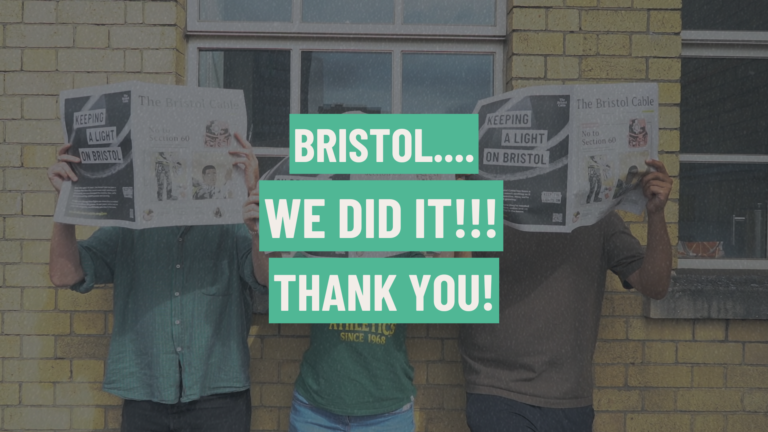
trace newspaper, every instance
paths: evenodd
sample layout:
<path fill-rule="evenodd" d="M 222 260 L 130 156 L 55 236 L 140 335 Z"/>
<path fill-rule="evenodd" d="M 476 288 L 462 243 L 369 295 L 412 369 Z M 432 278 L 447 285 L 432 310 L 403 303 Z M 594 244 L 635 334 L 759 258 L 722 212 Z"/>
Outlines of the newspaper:
<path fill-rule="evenodd" d="M 234 132 L 247 133 L 246 110 L 242 91 L 157 85 L 135 82 L 64 91 L 60 95 L 60 115 L 66 139 L 72 146 L 68 152 L 82 159 L 80 164 L 71 164 L 79 180 L 63 184 L 54 219 L 59 222 L 84 225 L 118 226 L 136 229 L 161 226 L 226 224 L 242 222 L 242 204 L 247 196 L 241 167 L 233 167 L 233 157 L 227 152 L 238 147 L 234 137 Z"/>
<path fill-rule="evenodd" d="M 479 101 L 474 111 L 479 115 L 480 172 L 470 179 L 504 180 L 504 223 L 522 231 L 542 232 L 569 232 L 578 227 L 593 224 L 615 208 L 639 214 L 644 211 L 646 202 L 639 181 L 649 169 L 644 160 L 658 158 L 658 88 L 655 83 L 634 84 L 548 86 L 524 88 Z"/>

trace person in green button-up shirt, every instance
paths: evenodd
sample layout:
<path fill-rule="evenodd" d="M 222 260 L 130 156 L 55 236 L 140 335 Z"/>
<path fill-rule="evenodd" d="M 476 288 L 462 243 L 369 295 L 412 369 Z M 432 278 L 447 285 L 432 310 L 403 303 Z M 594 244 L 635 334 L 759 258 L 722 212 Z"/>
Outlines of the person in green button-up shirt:
<path fill-rule="evenodd" d="M 213 430 L 248 431 L 250 426 L 249 355 L 247 336 L 250 324 L 252 289 L 266 289 L 256 278 L 255 268 L 262 266 L 252 248 L 258 249 L 258 236 L 244 224 L 207 226 L 180 226 L 135 230 L 114 227 L 100 228 L 89 239 L 77 242 L 73 225 L 55 223 L 51 240 L 50 275 L 53 284 L 87 294 L 97 284 L 114 283 L 114 323 L 103 389 L 124 399 L 122 431 L 209 431 Z M 250 150 L 250 145 L 236 134 L 241 149 L 232 151 L 235 163 L 244 167 L 248 192 L 255 190 L 258 178 L 258 163 Z M 66 153 L 70 145 L 64 145 L 58 153 L 58 162 L 47 172 L 54 188 L 59 191 L 64 180 L 78 181 L 68 163 L 80 163 L 79 158 Z"/>

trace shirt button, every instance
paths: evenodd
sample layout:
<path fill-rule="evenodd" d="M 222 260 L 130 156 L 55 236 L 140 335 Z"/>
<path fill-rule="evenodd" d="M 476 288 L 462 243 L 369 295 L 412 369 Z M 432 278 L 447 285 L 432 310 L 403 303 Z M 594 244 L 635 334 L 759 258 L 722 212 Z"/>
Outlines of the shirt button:
<path fill-rule="evenodd" d="M 181 268 L 181 266 L 182 265 L 178 264 L 176 266 L 177 270 L 179 268 Z"/>
<path fill-rule="evenodd" d="M 178 297 L 179 295 L 180 297 L 180 293 L 179 292 L 175 292 L 174 295 Z"/>
<path fill-rule="evenodd" d="M 175 324 L 179 325 L 177 324 L 180 324 L 180 320 L 176 320 L 175 323 Z"/>
<path fill-rule="evenodd" d="M 176 350 L 178 352 L 179 352 L 183 349 L 181 347 L 177 347 Z"/>

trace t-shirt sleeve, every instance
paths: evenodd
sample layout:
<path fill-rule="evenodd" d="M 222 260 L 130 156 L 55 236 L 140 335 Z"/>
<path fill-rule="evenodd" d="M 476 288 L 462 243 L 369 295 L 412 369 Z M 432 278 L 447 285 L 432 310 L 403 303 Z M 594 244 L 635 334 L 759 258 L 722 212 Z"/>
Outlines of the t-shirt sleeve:
<path fill-rule="evenodd" d="M 80 259 L 81 267 L 84 273 L 84 278 L 79 282 L 71 286 L 70 289 L 83 293 L 87 293 L 93 289 L 94 285 L 112 283 L 114 279 L 114 271 L 120 244 L 120 237 L 122 228 L 112 227 L 105 227 L 99 229 L 95 232 L 86 240 L 78 242 L 78 248 Z"/>
<path fill-rule="evenodd" d="M 608 268 L 618 276 L 622 282 L 623 286 L 629 290 L 633 287 L 627 282 L 627 278 L 640 269 L 642 265 L 644 256 L 644 250 L 641 244 L 632 234 L 619 215 L 615 212 L 611 212 L 606 218 L 605 234 L 604 238 L 607 264 Z"/>
<path fill-rule="evenodd" d="M 241 279 L 251 288 L 265 294 L 269 289 L 257 281 L 254 274 L 254 269 L 252 255 L 252 238 L 247 228 L 244 224 L 238 224 L 235 228 L 235 232 L 238 250 L 240 274 Z"/>

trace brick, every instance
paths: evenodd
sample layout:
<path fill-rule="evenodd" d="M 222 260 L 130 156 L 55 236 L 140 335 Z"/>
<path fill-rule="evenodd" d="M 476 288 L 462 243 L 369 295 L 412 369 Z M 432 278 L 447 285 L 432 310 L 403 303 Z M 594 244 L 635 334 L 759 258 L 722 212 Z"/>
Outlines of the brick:
<path fill-rule="evenodd" d="M 21 146 L 11 145 L 7 144 L 3 144 L 0 148 L 0 166 L 7 167 L 21 167 Z"/>
<path fill-rule="evenodd" d="M 442 386 L 424 386 L 417 389 L 418 390 L 415 402 L 417 409 L 429 409 L 442 408 L 443 404 L 443 397 Z"/>
<path fill-rule="evenodd" d="M 75 35 L 75 47 L 82 48 L 107 48 L 109 45 L 109 29 L 105 26 L 81 25 L 76 28 Z"/>
<path fill-rule="evenodd" d="M 70 319 L 69 314 L 65 313 L 16 312 L 8 312 L 4 314 L 4 324 L 3 329 L 5 334 L 34 335 L 57 335 L 68 334 L 70 330 Z"/>
<path fill-rule="evenodd" d="M 38 407 L 10 407 L 5 409 L 4 416 L 4 426 L 9 429 L 69 429 L 70 423 L 70 410 L 66 408 Z"/>
<path fill-rule="evenodd" d="M 87 430 L 104 429 L 104 408 L 80 407 L 72 408 L 71 421 L 71 427 L 75 429 Z"/>
<path fill-rule="evenodd" d="M 642 400 L 640 391 L 633 390 L 600 389 L 594 390 L 593 399 L 594 410 L 603 411 L 635 411 L 642 409 Z"/>
<path fill-rule="evenodd" d="M 727 366 L 727 387 L 768 388 L 768 367 L 750 366 Z"/>
<path fill-rule="evenodd" d="M 283 384 L 264 384 L 262 387 L 262 401 L 263 405 L 267 406 L 290 407 L 293 397 L 293 385 Z"/>
<path fill-rule="evenodd" d="M 678 345 L 678 362 L 683 363 L 703 363 L 726 364 L 742 364 L 742 353 L 743 349 L 742 344 L 736 343 L 719 343 L 697 342 L 686 343 L 681 341 Z"/>
<path fill-rule="evenodd" d="M 6 46 L 12 47 L 37 48 L 71 47 L 73 45 L 74 37 L 73 27 L 66 25 L 38 25 L 26 24 L 24 25 L 10 25 L 6 27 L 5 40 Z"/>
<path fill-rule="evenodd" d="M 623 365 L 617 365 L 601 366 L 597 365 L 594 369 L 594 384 L 598 387 L 623 387 L 626 382 L 626 367 Z"/>
<path fill-rule="evenodd" d="M 110 46 L 113 48 L 148 48 L 153 49 L 172 48 L 176 48 L 176 39 L 175 30 L 171 27 L 140 27 L 126 26 L 124 27 L 115 27 L 110 29 Z"/>
<path fill-rule="evenodd" d="M 30 264 L 21 264 L 17 265 L 5 265 L 5 286 L 30 287 L 37 287 L 52 286 L 48 274 L 48 266 L 44 265 Z M 37 303 L 31 302 L 30 306 Z M 42 303 L 36 305 L 42 307 Z"/>
<path fill-rule="evenodd" d="M 255 407 L 253 410 L 253 414 L 251 420 L 251 429 L 260 430 L 278 430 L 279 419 L 278 415 L 280 411 L 276 408 L 269 408 Z"/>
<path fill-rule="evenodd" d="M 0 71 L 17 71 L 21 69 L 21 50 L 15 49 L 0 49 Z"/>
<path fill-rule="evenodd" d="M 63 139 L 60 122 L 56 120 L 16 120 L 6 122 L 6 140 L 10 142 L 23 143 L 52 143 L 59 142 Z"/>
<path fill-rule="evenodd" d="M 693 332 L 693 323 L 689 320 L 657 320 L 645 318 L 633 318 L 629 320 L 629 328 L 628 333 L 630 339 L 657 340 L 691 340 Z"/>
<path fill-rule="evenodd" d="M 410 324 L 407 329 L 406 334 L 408 338 L 413 338 L 426 337 L 428 334 L 428 329 L 427 325 L 423 324 Z"/>
<path fill-rule="evenodd" d="M 626 424 L 626 432 L 681 432 L 689 429 L 691 420 L 689 415 L 677 414 L 657 414 L 631 413 L 627 415 Z"/>
<path fill-rule="evenodd" d="M 55 119 L 58 114 L 58 105 L 56 97 L 48 97 L 41 96 L 37 97 L 24 97 L 22 105 L 22 114 L 24 119 Z"/>
<path fill-rule="evenodd" d="M 49 253 L 50 243 L 46 241 L 24 241 L 22 249 L 22 262 L 39 263 L 47 263 L 49 259 Z"/>
<path fill-rule="evenodd" d="M 152 73 L 155 72 L 159 73 L 166 72 L 175 72 L 175 50 L 144 50 L 142 54 L 142 63 L 143 71 Z"/>
<path fill-rule="evenodd" d="M 123 409 L 119 408 L 106 409 L 106 419 L 107 423 L 106 427 L 109 429 L 119 429 L 121 424 L 121 413 Z"/>
<path fill-rule="evenodd" d="M 513 0 L 512 4 L 515 6 L 528 6 L 537 7 L 558 6 L 563 6 L 563 0 Z"/>
<path fill-rule="evenodd" d="M 599 7 L 610 8 L 627 8 L 631 7 L 632 0 L 600 0 Z"/>
<path fill-rule="evenodd" d="M 645 78 L 646 68 L 645 59 L 635 58 L 588 57 L 582 59 L 582 78 L 619 79 L 640 79 Z"/>
<path fill-rule="evenodd" d="M 59 3 L 58 16 L 58 21 L 62 23 L 78 23 L 101 24 L 122 24 L 125 20 L 123 2 L 105 2 L 83 1 L 67 1 Z"/>
<path fill-rule="evenodd" d="M 89 238 L 98 228 L 99 227 L 86 226 L 82 226 L 78 225 L 77 227 L 76 225 L 76 238 L 79 240 L 83 240 Z"/>
<path fill-rule="evenodd" d="M 64 311 L 108 311 L 112 310 L 113 304 L 113 293 L 112 289 L 95 289 L 85 295 L 71 290 L 59 290 L 58 297 L 58 309 Z"/>
<path fill-rule="evenodd" d="M 101 390 L 101 384 L 85 383 L 57 383 L 55 389 L 55 400 L 57 405 L 120 405 L 123 401 L 116 396 L 112 395 Z"/>
<path fill-rule="evenodd" d="M 20 337 L 16 336 L 0 336 L 0 357 L 19 357 L 21 352 L 21 344 Z"/>
<path fill-rule="evenodd" d="M 62 91 L 72 89 L 72 74 L 36 72 L 7 73 L 5 79 L 5 84 L 8 94 L 43 95 L 56 95 Z"/>
<path fill-rule="evenodd" d="M 757 364 L 768 365 L 768 344 L 745 344 L 745 364 Z"/>
<path fill-rule="evenodd" d="M 149 2 L 144 5 L 144 24 L 165 25 L 172 25 L 176 23 L 176 2 Z"/>
<path fill-rule="evenodd" d="M 652 35 L 632 35 L 632 55 L 643 57 L 679 57 L 681 52 L 681 37 L 674 35 Z"/>
<path fill-rule="evenodd" d="M 30 0 L 24 2 L 23 11 L 23 21 L 26 23 L 47 23 L 51 24 L 56 22 L 56 2 L 46 1 L 28 1 Z"/>
<path fill-rule="evenodd" d="M 563 35 L 559 33 L 539 32 L 517 32 L 513 33 L 512 50 L 514 53 L 529 54 L 563 54 L 564 50 Z"/>
<path fill-rule="evenodd" d="M 55 382 L 68 381 L 70 377 L 70 362 L 67 360 L 5 360 L 3 368 L 3 380 L 7 382 Z"/>
<path fill-rule="evenodd" d="M 293 384 L 298 376 L 300 371 L 300 361 L 295 361 L 293 362 L 282 362 L 279 366 L 279 381 L 283 383 Z"/>
<path fill-rule="evenodd" d="M 125 70 L 128 72 L 140 72 L 142 69 L 142 55 L 140 50 L 125 50 Z"/>
<path fill-rule="evenodd" d="M 634 7 L 640 9 L 681 9 L 682 5 L 682 0 L 634 0 Z"/>
<path fill-rule="evenodd" d="M 598 338 L 601 339 L 626 339 L 626 320 L 623 318 L 602 318 L 599 325 Z"/>
<path fill-rule="evenodd" d="M 628 372 L 628 385 L 632 387 L 689 387 L 691 384 L 691 367 L 687 366 L 630 366 Z"/>
<path fill-rule="evenodd" d="M 574 79 L 579 77 L 579 59 L 576 57 L 547 57 L 547 77 L 554 79 Z"/>
<path fill-rule="evenodd" d="M 650 11 L 650 31 L 656 33 L 679 33 L 682 29 L 681 13 L 677 11 Z"/>
<path fill-rule="evenodd" d="M 459 337 L 459 325 L 453 324 L 432 324 L 428 326 L 428 336 L 435 338 L 454 338 L 454 339 Z"/>
<path fill-rule="evenodd" d="M 21 194 L 17 193 L 0 193 L 0 214 L 7 215 L 19 214 L 21 210 Z"/>
<path fill-rule="evenodd" d="M 35 310 L 39 311 L 48 310 L 53 310 L 55 307 L 55 289 L 39 288 L 25 288 L 23 295 L 23 306 L 24 310 Z"/>
<path fill-rule="evenodd" d="M 741 400 L 742 396 L 742 392 L 738 390 L 725 390 L 721 389 L 713 390 L 706 390 L 702 389 L 690 390 L 683 389 L 678 392 L 677 403 L 678 409 L 684 411 L 703 411 L 707 412 L 728 411 L 741 411 L 742 407 Z"/>
<path fill-rule="evenodd" d="M 264 339 L 264 358 L 271 359 L 294 360 L 301 360 L 304 352 L 309 346 L 309 339 L 304 337 L 300 338 L 268 338 Z"/>
<path fill-rule="evenodd" d="M 701 320 L 694 323 L 694 338 L 697 340 L 725 340 L 725 335 L 726 321 L 722 320 Z M 678 141 L 679 139 L 679 132 L 675 131 L 678 135 Z"/>
<path fill-rule="evenodd" d="M 645 342 L 645 356 L 644 363 L 675 363 L 676 357 L 676 344 L 673 342 Z"/>
<path fill-rule="evenodd" d="M 734 320 L 729 321 L 728 330 L 728 340 L 735 341 L 759 341 L 763 342 L 768 341 L 768 322 L 757 320 Z"/>
<path fill-rule="evenodd" d="M 649 78 L 653 80 L 679 80 L 681 75 L 681 63 L 680 59 L 649 59 Z"/>
<path fill-rule="evenodd" d="M 110 341 L 108 337 L 93 336 L 89 337 L 80 336 L 82 337 L 61 337 L 57 339 L 56 350 L 57 357 L 62 358 L 78 358 L 101 359 L 105 359 L 108 353 Z"/>
<path fill-rule="evenodd" d="M 120 71 L 124 70 L 124 52 L 121 50 L 102 50 L 80 49 L 59 50 L 59 70 L 66 71 L 84 71 L 97 72 Z"/>
<path fill-rule="evenodd" d="M 725 429 L 725 417 L 722 415 L 694 415 L 693 419 L 691 432 L 723 432 Z"/>
<path fill-rule="evenodd" d="M 100 360 L 72 360 L 72 381 L 77 382 L 102 382 L 104 375 L 104 361 Z"/>
<path fill-rule="evenodd" d="M 764 414 L 758 415 L 727 415 L 728 432 L 763 432 L 768 430 L 768 417 Z"/>
<path fill-rule="evenodd" d="M 261 358 L 262 354 L 262 343 L 260 338 L 248 337 L 247 341 L 249 348 L 249 354 L 251 359 L 257 359 Z"/>
<path fill-rule="evenodd" d="M 0 118 L 5 120 L 12 119 L 17 119 L 21 118 L 21 98 L 15 97 L 0 97 Z"/>
<path fill-rule="evenodd" d="M 629 55 L 630 51 L 630 38 L 628 35 L 616 34 L 607 34 L 598 36 L 598 52 L 602 55 Z"/>
<path fill-rule="evenodd" d="M 18 22 L 22 22 L 22 2 L 13 0 L 4 0 L 0 2 L 0 23 Z"/>
<path fill-rule="evenodd" d="M 599 412 L 595 414 L 593 425 L 593 432 L 614 432 L 624 430 L 625 424 L 624 413 L 609 413 Z"/>
<path fill-rule="evenodd" d="M 105 334 L 105 315 L 102 313 L 75 313 L 73 319 L 73 330 L 75 334 L 86 334 L 90 335 L 97 334 Z"/>
<path fill-rule="evenodd" d="M 725 368 L 720 366 L 695 366 L 693 369 L 693 387 L 700 387 L 721 388 L 725 386 Z"/>
<path fill-rule="evenodd" d="M 128 81 L 138 81 L 157 84 L 167 85 L 171 85 L 175 84 L 175 76 L 171 74 L 156 74 L 150 73 L 146 74 L 140 73 L 112 73 L 107 76 L 108 83 L 113 84 Z"/>
<path fill-rule="evenodd" d="M 521 30 L 544 30 L 546 27 L 546 9 L 534 8 L 515 8 L 509 16 L 511 17 L 511 23 L 508 23 L 508 29 Z"/>
<path fill-rule="evenodd" d="M 576 9 L 551 9 L 548 14 L 548 26 L 549 30 L 562 31 L 578 31 L 580 24 L 579 11 Z"/>
<path fill-rule="evenodd" d="M 267 360 L 263 359 L 255 362 L 250 362 L 250 366 L 249 368 L 251 380 L 255 382 L 279 382 L 279 369 L 277 360 Z"/>
<path fill-rule="evenodd" d="M 626 32 L 643 32 L 647 30 L 647 13 L 643 11 L 619 11 L 597 10 L 584 10 L 582 14 L 581 26 L 582 30 L 591 31 Z"/>
<path fill-rule="evenodd" d="M 596 347 L 594 358 L 595 363 L 629 363 L 631 364 L 642 362 L 642 343 L 638 342 L 604 342 L 598 341 Z"/>
<path fill-rule="evenodd" d="M 2 241 L 0 244 L 0 262 L 17 262 L 21 260 L 21 245 L 19 242 L 9 241 Z M 2 310 L 1 306 L 0 310 Z"/>
<path fill-rule="evenodd" d="M 22 356 L 25 358 L 50 358 L 54 356 L 54 336 L 22 336 Z"/>
<path fill-rule="evenodd" d="M 23 69 L 26 71 L 56 71 L 57 59 L 56 50 L 50 49 L 25 49 L 23 55 Z"/>
<path fill-rule="evenodd" d="M 602 309 L 602 315 L 609 315 L 630 316 L 642 314 L 642 297 L 631 293 L 625 293 L 617 294 L 607 293 L 604 298 Z"/>
<path fill-rule="evenodd" d="M 744 411 L 751 412 L 756 412 L 763 413 L 768 412 L 768 391 L 748 391 L 745 392 L 743 401 L 744 405 Z"/>
<path fill-rule="evenodd" d="M 14 383 L 0 383 L 0 405 L 19 405 L 19 385 Z"/>
<path fill-rule="evenodd" d="M 126 2 L 125 5 L 126 23 L 133 24 L 142 23 L 143 19 L 143 2 Z"/>
<path fill-rule="evenodd" d="M 510 59 L 511 63 L 512 77 L 539 78 L 543 78 L 545 75 L 545 61 L 544 57 L 538 56 L 514 56 Z"/>
<path fill-rule="evenodd" d="M 674 177 L 679 175 L 679 169 L 680 165 L 677 155 L 669 154 L 659 154 L 659 159 L 665 166 L 669 175 Z M 674 239 L 677 235 L 677 224 L 668 224 L 668 228 L 670 239 Z M 665 107 L 661 107 L 661 111 L 663 112 Z M 677 243 L 676 239 L 673 243 Z"/>
<path fill-rule="evenodd" d="M 408 354 L 410 361 L 428 361 L 441 360 L 442 342 L 436 339 L 406 339 L 406 345 Z"/>
<path fill-rule="evenodd" d="M 74 88 L 79 88 L 92 86 L 107 85 L 107 75 L 104 73 L 78 73 L 74 75 Z"/>
<path fill-rule="evenodd" d="M 461 361 L 461 352 L 459 346 L 458 340 L 443 340 L 443 356 L 444 360 L 449 361 Z"/>
<path fill-rule="evenodd" d="M 463 384 L 463 377 L 462 364 L 459 362 L 434 363 L 428 364 L 428 383 L 433 384 Z"/>
<path fill-rule="evenodd" d="M 27 194 L 24 194 L 23 205 L 23 212 L 25 215 L 40 216 L 52 216 L 55 209 L 55 195 L 43 193 L 31 193 Z"/>
<path fill-rule="evenodd" d="M 54 385 L 51 383 L 23 383 L 21 394 L 22 400 L 22 404 L 27 405 L 53 405 L 54 401 Z"/>
<path fill-rule="evenodd" d="M 643 407 L 644 411 L 672 411 L 676 410 L 676 390 L 669 390 L 663 389 L 661 390 L 648 390 L 643 392 Z"/>
<path fill-rule="evenodd" d="M 566 34 L 565 53 L 568 55 L 585 55 L 583 56 L 595 55 L 598 51 L 597 35 L 591 34 Z"/>

